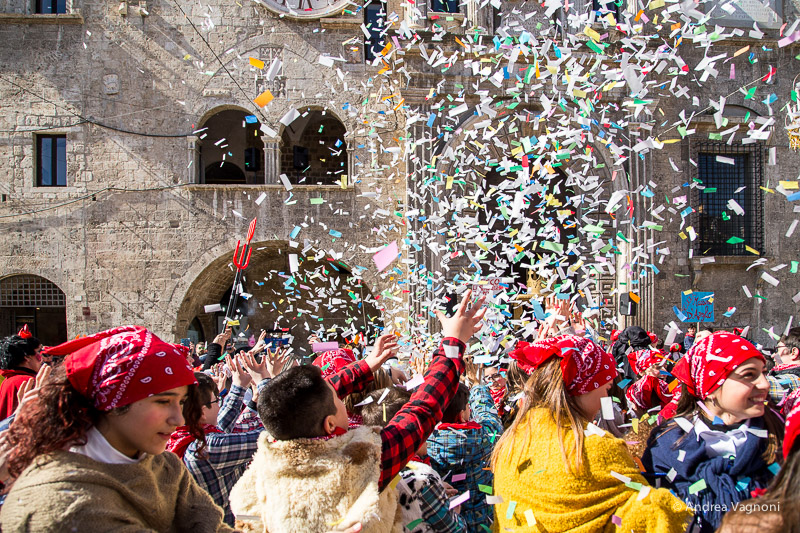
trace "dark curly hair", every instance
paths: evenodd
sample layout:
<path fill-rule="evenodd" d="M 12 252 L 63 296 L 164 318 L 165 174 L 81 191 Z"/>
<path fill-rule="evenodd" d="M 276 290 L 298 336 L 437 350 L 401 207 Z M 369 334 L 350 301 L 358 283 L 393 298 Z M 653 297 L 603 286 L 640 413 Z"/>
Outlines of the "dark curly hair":
<path fill-rule="evenodd" d="M 19 367 L 24 361 L 26 357 L 35 355 L 35 351 L 41 344 L 39 340 L 35 337 L 25 338 L 15 335 L 11 335 L 0 340 L 0 369 L 7 370 L 13 369 Z"/>
<path fill-rule="evenodd" d="M 80 394 L 70 383 L 63 366 L 54 369 L 49 379 L 42 387 L 38 396 L 23 404 L 7 433 L 11 448 L 8 461 L 8 472 L 16 478 L 32 463 L 35 458 L 74 445 L 86 445 L 88 430 L 97 424 L 101 417 L 109 413 L 97 409 L 91 400 Z M 199 393 L 197 385 L 189 385 L 188 390 L 188 397 L 183 409 L 183 416 L 192 436 L 201 441 L 200 451 L 205 449 L 205 436 L 199 421 L 202 414 L 202 408 L 198 398 Z M 110 411 L 121 414 L 128 410 L 128 405 Z"/>

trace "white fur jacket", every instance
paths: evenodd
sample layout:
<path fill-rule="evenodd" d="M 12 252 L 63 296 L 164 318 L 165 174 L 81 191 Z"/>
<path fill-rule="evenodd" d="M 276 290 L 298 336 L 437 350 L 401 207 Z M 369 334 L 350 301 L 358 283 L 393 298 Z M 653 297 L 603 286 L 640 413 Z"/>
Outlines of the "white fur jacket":
<path fill-rule="evenodd" d="M 362 426 L 330 439 L 299 439 L 272 442 L 267 432 L 262 433 L 253 462 L 234 487 L 230 495 L 231 508 L 237 519 L 237 526 L 245 531 L 276 533 L 303 532 L 322 532 L 343 530 L 360 521 L 364 533 L 402 533 L 402 527 L 395 489 L 391 485 L 379 494 L 378 487 L 382 446 L 378 428 Z"/>

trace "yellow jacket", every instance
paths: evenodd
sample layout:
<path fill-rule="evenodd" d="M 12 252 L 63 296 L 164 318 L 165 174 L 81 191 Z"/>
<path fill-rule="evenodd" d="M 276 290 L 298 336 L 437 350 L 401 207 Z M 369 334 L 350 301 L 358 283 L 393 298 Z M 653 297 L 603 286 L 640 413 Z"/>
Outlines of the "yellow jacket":
<path fill-rule="evenodd" d="M 686 505 L 667 490 L 651 488 L 640 473 L 623 441 L 609 436 L 592 435 L 584 439 L 583 465 L 578 476 L 565 465 L 559 444 L 554 420 L 547 409 L 531 409 L 517 428 L 511 452 L 503 456 L 494 473 L 494 494 L 504 501 L 495 506 L 495 530 L 537 533 L 544 531 L 549 533 L 566 532 L 578 533 L 604 531 L 611 533 L 619 531 L 631 532 L 677 533 L 685 531 L 685 521 L 690 515 Z M 569 429 L 564 436 L 564 445 L 569 454 L 575 442 Z M 612 475 L 612 471 L 631 480 L 627 485 Z"/>

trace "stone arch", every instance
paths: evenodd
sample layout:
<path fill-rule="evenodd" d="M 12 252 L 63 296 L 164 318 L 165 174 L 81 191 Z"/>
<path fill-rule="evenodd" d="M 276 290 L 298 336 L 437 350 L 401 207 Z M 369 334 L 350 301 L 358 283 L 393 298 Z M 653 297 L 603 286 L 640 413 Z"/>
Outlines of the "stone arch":
<path fill-rule="evenodd" d="M 217 185 L 234 184 L 261 184 L 265 183 L 263 134 L 257 116 L 239 106 L 225 105 L 216 107 L 206 112 L 198 124 L 194 146 L 197 164 L 197 182 Z"/>
<path fill-rule="evenodd" d="M 46 277 L 27 273 L 18 273 L 0 277 L 0 338 L 16 333 L 26 323 L 34 335 L 45 345 L 55 345 L 67 341 L 67 307 L 66 294 L 58 285 Z"/>
<path fill-rule="evenodd" d="M 292 183 L 315 185 L 316 184 L 329 185 L 339 183 L 343 176 L 349 175 L 347 132 L 347 126 L 333 113 L 317 106 L 308 106 L 301 112 L 293 110 L 300 115 L 289 124 L 281 128 L 280 136 L 281 142 L 281 172 L 287 176 Z"/>
<path fill-rule="evenodd" d="M 284 241 L 262 241 L 254 244 L 251 260 L 243 278 L 243 290 L 253 296 L 246 300 L 239 299 L 239 308 L 243 317 L 241 328 L 235 328 L 237 334 L 249 327 L 244 333 L 248 336 L 260 329 L 285 330 L 294 337 L 292 344 L 298 354 L 306 353 L 306 338 L 310 329 L 315 330 L 321 325 L 331 339 L 342 342 L 356 333 L 364 331 L 372 338 L 382 326 L 382 319 L 371 290 L 363 281 L 356 279 L 348 265 L 340 261 L 334 261 L 320 253 L 315 258 L 289 245 Z M 204 306 L 216 304 L 227 305 L 226 292 L 230 290 L 235 274 L 229 266 L 231 259 L 231 247 L 222 244 L 206 254 L 186 275 L 179 290 L 184 295 L 176 310 L 175 337 L 180 338 L 186 337 L 189 326 L 196 318 L 200 323 L 207 340 L 211 340 L 219 330 L 223 313 L 204 313 Z M 292 274 L 289 254 L 298 256 L 299 270 Z"/>

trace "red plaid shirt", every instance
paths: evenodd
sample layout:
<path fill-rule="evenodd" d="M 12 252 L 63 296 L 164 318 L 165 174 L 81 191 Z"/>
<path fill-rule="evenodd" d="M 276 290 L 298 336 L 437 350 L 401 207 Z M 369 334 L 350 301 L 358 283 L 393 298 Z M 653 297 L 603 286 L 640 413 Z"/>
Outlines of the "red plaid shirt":
<path fill-rule="evenodd" d="M 450 403 L 457 389 L 459 377 L 464 370 L 463 355 L 467 345 L 455 338 L 448 337 L 444 339 L 434 355 L 424 377 L 425 381 L 413 393 L 409 401 L 388 423 L 381 432 L 382 445 L 381 472 L 379 482 L 379 490 L 383 490 L 404 467 L 431 433 L 443 414 L 442 409 Z M 327 379 L 341 399 L 353 392 L 360 392 L 374 379 L 367 364 L 361 359 L 347 366 Z M 459 357 L 449 358 L 445 355 L 444 345 L 457 347 Z"/>

